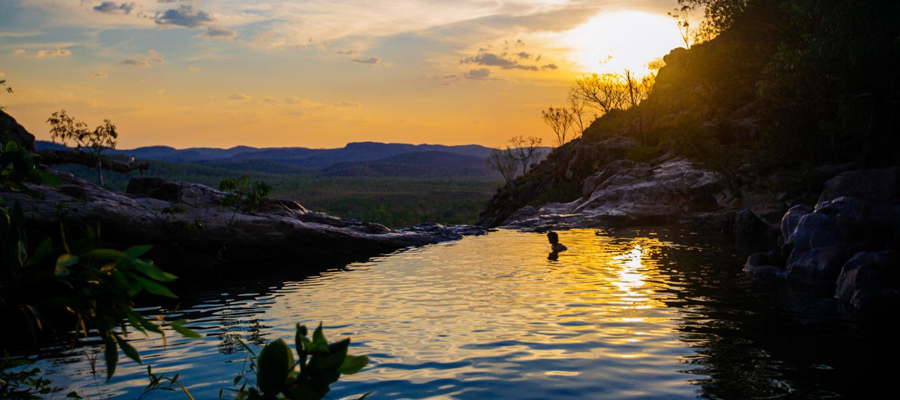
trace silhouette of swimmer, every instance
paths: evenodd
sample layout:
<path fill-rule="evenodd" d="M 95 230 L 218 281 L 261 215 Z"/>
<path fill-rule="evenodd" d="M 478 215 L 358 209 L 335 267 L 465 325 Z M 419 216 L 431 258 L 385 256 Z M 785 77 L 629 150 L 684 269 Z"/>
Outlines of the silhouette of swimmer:
<path fill-rule="evenodd" d="M 553 253 L 558 253 L 567 250 L 567 247 L 559 242 L 558 233 L 551 231 L 546 234 L 551 245 L 551 249 Z"/>

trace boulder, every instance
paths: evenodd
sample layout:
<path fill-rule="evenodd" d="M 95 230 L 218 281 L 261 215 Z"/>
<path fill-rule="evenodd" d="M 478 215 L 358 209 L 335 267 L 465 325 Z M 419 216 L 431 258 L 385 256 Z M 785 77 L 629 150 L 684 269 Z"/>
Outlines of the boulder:
<path fill-rule="evenodd" d="M 814 208 L 810 206 L 800 204 L 802 205 L 796 205 L 792 207 L 786 212 L 782 218 L 780 227 L 784 244 L 793 244 L 794 238 L 794 232 L 798 225 L 802 217 L 813 212 Z"/>
<path fill-rule="evenodd" d="M 31 134 L 11 116 L 0 109 L 0 145 L 4 145 L 9 141 L 16 142 L 19 147 L 23 147 L 31 151 L 35 151 L 34 143 L 36 138 Z"/>
<path fill-rule="evenodd" d="M 807 284 L 833 284 L 835 280 L 839 275 L 844 264 L 849 258 L 851 253 L 841 246 L 827 246 L 823 247 L 818 247 L 802 254 L 799 258 L 788 264 L 786 269 L 787 277 L 790 281 Z"/>
<path fill-rule="evenodd" d="M 781 266 L 783 262 L 774 251 L 766 253 L 760 252 L 751 254 L 744 266 L 743 271 L 752 275 L 775 278 L 782 278 L 786 277 L 786 271 Z"/>
<path fill-rule="evenodd" d="M 900 304 L 900 259 L 897 252 L 890 250 L 874 252 L 862 252 L 858 253 L 845 263 L 838 278 L 834 296 L 839 299 L 849 303 L 860 310 L 868 310 L 882 308 L 893 309 Z"/>
<path fill-rule="evenodd" d="M 820 203 L 830 201 L 842 197 L 850 197 L 875 202 L 886 202 L 900 199 L 900 166 L 886 169 L 849 171 L 841 173 L 837 176 L 827 181 L 818 201 Z"/>
<path fill-rule="evenodd" d="M 769 231 L 770 227 L 752 212 L 748 210 L 742 210 L 734 216 L 730 232 L 734 237 L 740 240 L 756 240 L 765 236 L 765 234 Z"/>

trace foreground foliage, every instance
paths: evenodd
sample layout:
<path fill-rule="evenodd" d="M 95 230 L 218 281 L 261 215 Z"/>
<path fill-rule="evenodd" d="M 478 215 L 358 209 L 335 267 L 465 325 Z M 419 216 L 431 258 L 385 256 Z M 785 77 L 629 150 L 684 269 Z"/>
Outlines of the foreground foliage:
<path fill-rule="evenodd" d="M 104 120 L 104 124 L 90 130 L 84 122 L 76 120 L 64 110 L 54 112 L 47 121 L 51 126 L 51 137 L 54 142 L 58 139 L 63 145 L 71 141 L 76 145 L 76 149 L 87 151 L 96 157 L 97 162 L 96 167 L 99 178 L 99 185 L 104 187 L 103 170 L 102 164 L 104 152 L 108 149 L 114 149 L 117 144 L 118 132 L 116 126 L 108 119 Z"/>
<path fill-rule="evenodd" d="M 325 337 L 321 323 L 309 338 L 306 326 L 297 324 L 295 338 L 296 359 L 294 352 L 284 340 L 279 339 L 269 343 L 257 355 L 247 346 L 241 343 L 249 354 L 250 372 L 255 372 L 256 378 L 255 383 L 244 374 L 235 378 L 234 385 L 241 385 L 239 389 L 234 390 L 238 399 L 256 400 L 265 399 L 316 400 L 325 398 L 330 391 L 330 385 L 338 381 L 341 376 L 355 374 L 368 364 L 368 358 L 364 356 L 355 356 L 347 355 L 351 339 L 347 338 L 330 344 Z M 367 392 L 360 400 L 368 396 Z M 221 398 L 224 391 L 220 391 Z"/>
<path fill-rule="evenodd" d="M 164 284 L 177 278 L 163 271 L 143 257 L 153 246 L 134 246 L 123 251 L 104 247 L 99 228 L 86 228 L 83 236 L 77 236 L 61 225 L 58 238 L 46 237 L 36 246 L 29 242 L 21 204 L 15 203 L 12 208 L 0 207 L 0 246 L 4 254 L 0 258 L 0 318 L 12 326 L 25 327 L 25 330 L 2 330 L 0 346 L 5 355 L 29 346 L 36 347 L 47 336 L 60 336 L 73 332 L 71 342 L 73 347 L 80 338 L 95 335 L 104 342 L 107 381 L 113 377 L 119 360 L 119 350 L 137 363 L 142 362 L 138 351 L 126 340 L 130 328 L 146 334 L 150 331 L 164 336 L 162 324 L 153 322 L 134 310 L 133 298 L 140 293 L 172 298 L 176 297 Z M 0 186 L 3 190 L 38 195 L 25 183 L 57 185 L 61 182 L 57 176 L 38 171 L 29 152 L 9 141 L 0 155 Z M 36 398 L 49 390 L 49 382 L 37 377 L 40 371 L 19 360 L 6 360 L 0 378 L 0 398 Z M 180 320 L 169 323 L 171 328 L 187 337 L 200 337 Z"/>

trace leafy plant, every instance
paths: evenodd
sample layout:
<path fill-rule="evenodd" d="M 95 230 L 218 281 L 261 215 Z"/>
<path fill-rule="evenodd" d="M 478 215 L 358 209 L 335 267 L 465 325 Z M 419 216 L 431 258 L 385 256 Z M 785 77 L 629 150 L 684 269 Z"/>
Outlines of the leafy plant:
<path fill-rule="evenodd" d="M 309 339 L 306 325 L 296 324 L 295 342 L 296 356 L 288 344 L 282 338 L 265 345 L 258 355 L 241 341 L 241 343 L 249 353 L 250 371 L 256 371 L 255 385 L 245 374 L 238 375 L 233 382 L 235 386 L 241 384 L 240 388 L 235 391 L 238 399 L 255 400 L 266 399 L 313 400 L 325 398 L 330 391 L 330 385 L 338 380 L 341 375 L 351 375 L 358 372 L 367 365 L 369 360 L 366 356 L 348 356 L 349 338 L 329 344 L 323 333 L 321 322 Z M 368 392 L 359 399 L 367 398 Z M 220 391 L 221 399 L 224 391 Z"/>
<path fill-rule="evenodd" d="M 123 251 L 104 247 L 99 229 L 88 227 L 83 238 L 73 240 L 71 233 L 61 226 L 58 245 L 48 236 L 36 247 L 30 246 L 26 232 L 25 216 L 22 208 L 17 201 L 11 209 L 0 207 L 0 248 L 3 252 L 0 258 L 0 317 L 12 326 L 22 326 L 26 330 L 2 330 L 0 345 L 5 352 L 29 342 L 36 346 L 41 335 L 48 333 L 60 334 L 74 331 L 72 345 L 81 337 L 95 332 L 105 344 L 104 356 L 107 367 L 107 381 L 115 374 L 119 350 L 136 362 L 141 363 L 140 354 L 126 340 L 129 326 L 145 334 L 149 331 L 163 335 L 162 325 L 152 322 L 134 310 L 132 298 L 142 292 L 170 298 L 177 297 L 163 284 L 177 278 L 173 275 L 162 271 L 144 256 L 153 246 L 134 246 Z M 11 142 L 4 147 L 0 160 L 0 189 L 35 194 L 25 183 L 60 184 L 57 176 L 36 171 L 31 155 Z M 4 362 L 0 398 L 24 396 L 37 399 L 49 382 L 35 379 L 37 369 L 18 372 L 6 371 L 19 364 Z M 200 337 L 197 333 L 185 327 L 183 319 L 169 323 L 172 329 L 187 337 Z"/>
<path fill-rule="evenodd" d="M 148 365 L 147 370 L 148 377 L 150 381 L 137 400 L 141 400 L 154 391 L 163 391 L 172 392 L 180 390 L 185 394 L 188 399 L 194 400 L 194 398 L 185 386 L 178 381 L 181 374 L 177 373 L 173 377 L 168 377 L 163 374 L 156 374 L 152 373 L 152 367 Z"/>
<path fill-rule="evenodd" d="M 0 190 L 14 191 L 23 192 L 32 195 L 36 195 L 36 192 L 28 188 L 24 183 L 43 184 L 51 186 L 59 186 L 62 181 L 58 176 L 40 171 L 36 170 L 36 164 L 29 151 L 24 148 L 20 148 L 14 141 L 10 141 L 0 148 Z"/>
<path fill-rule="evenodd" d="M 251 183 L 249 175 L 244 175 L 239 178 L 227 178 L 221 181 L 219 187 L 220 191 L 229 192 L 222 200 L 222 204 L 227 207 L 233 207 L 237 210 L 243 208 L 249 211 L 253 211 L 259 208 L 263 199 L 271 192 L 272 188 L 265 181 L 256 181 Z"/>
<path fill-rule="evenodd" d="M 96 157 L 96 166 L 98 173 L 100 186 L 104 186 L 102 167 L 103 152 L 107 149 L 114 149 L 117 144 L 118 133 L 116 127 L 109 119 L 105 119 L 103 125 L 97 126 L 94 130 L 89 130 L 84 122 L 75 120 L 63 110 L 53 113 L 47 121 L 51 126 L 51 138 L 54 142 L 58 139 L 64 144 L 73 141 L 78 149 L 85 149 Z"/>
<path fill-rule="evenodd" d="M 37 376 L 42 372 L 39 368 L 29 368 L 33 363 L 27 360 L 16 360 L 10 359 L 7 353 L 0 365 L 0 398 L 15 400 L 20 400 L 39 398 L 38 394 L 42 395 L 51 393 L 50 381 Z"/>

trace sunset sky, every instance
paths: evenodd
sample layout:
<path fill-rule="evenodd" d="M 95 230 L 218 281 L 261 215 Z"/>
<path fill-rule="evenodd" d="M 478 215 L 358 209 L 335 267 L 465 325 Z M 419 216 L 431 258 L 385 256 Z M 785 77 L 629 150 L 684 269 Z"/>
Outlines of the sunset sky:
<path fill-rule="evenodd" d="M 120 128 L 120 148 L 162 144 L 177 147 L 283 146 L 338 147 L 352 141 L 499 145 L 512 135 L 539 135 L 549 144 L 552 134 L 540 118 L 540 109 L 564 103 L 570 81 L 585 73 L 638 69 L 683 44 L 673 20 L 665 14 L 677 5 L 676 0 L 610 0 L 588 1 L 542 0 L 140 0 L 4 0 L 0 2 L 0 79 L 5 79 L 16 93 L 0 95 L 0 104 L 40 139 L 49 139 L 47 117 L 62 108 L 93 127 L 109 117 Z"/>

